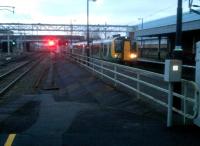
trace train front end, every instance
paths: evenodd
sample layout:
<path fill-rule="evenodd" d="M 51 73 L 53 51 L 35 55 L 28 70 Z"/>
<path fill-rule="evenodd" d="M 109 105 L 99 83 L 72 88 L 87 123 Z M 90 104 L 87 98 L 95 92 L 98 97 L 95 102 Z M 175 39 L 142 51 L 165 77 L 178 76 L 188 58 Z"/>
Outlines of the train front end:
<path fill-rule="evenodd" d="M 114 41 L 114 53 L 112 53 L 116 59 L 120 59 L 120 61 L 124 63 L 128 62 L 132 62 L 136 60 L 138 56 L 137 53 L 137 46 L 134 42 L 134 45 L 132 45 L 131 40 L 124 37 L 118 37 L 120 38 L 115 38 Z"/>

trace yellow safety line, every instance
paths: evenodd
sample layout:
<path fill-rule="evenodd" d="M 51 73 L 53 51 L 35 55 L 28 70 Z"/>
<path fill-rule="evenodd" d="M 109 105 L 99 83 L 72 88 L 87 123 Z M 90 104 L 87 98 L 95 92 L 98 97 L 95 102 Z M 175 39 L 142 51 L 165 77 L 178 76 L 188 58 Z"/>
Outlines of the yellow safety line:
<path fill-rule="evenodd" d="M 3 145 L 6 146 L 12 146 L 12 144 L 16 136 L 16 134 L 9 134 L 8 138 L 7 139 L 5 144 Z"/>

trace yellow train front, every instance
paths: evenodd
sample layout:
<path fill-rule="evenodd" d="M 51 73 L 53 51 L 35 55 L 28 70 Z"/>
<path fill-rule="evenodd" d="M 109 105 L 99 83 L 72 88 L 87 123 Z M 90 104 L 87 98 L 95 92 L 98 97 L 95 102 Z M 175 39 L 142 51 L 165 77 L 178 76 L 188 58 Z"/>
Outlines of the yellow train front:
<path fill-rule="evenodd" d="M 119 62 L 123 63 L 135 61 L 133 60 L 137 59 L 137 45 L 135 45 L 135 43 L 132 44 L 131 40 L 124 37 L 117 37 L 115 38 L 114 38 L 106 40 L 101 40 L 93 41 L 90 48 L 91 48 L 91 56 L 97 58 L 109 61 L 115 62 Z"/>

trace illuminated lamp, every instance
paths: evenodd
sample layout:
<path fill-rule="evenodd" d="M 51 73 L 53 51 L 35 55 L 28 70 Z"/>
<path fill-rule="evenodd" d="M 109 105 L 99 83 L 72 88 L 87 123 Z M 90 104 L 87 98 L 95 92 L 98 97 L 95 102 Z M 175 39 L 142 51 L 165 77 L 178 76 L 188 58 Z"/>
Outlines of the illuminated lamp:
<path fill-rule="evenodd" d="M 54 46 L 55 44 L 56 43 L 52 40 L 49 40 L 48 42 L 48 46 Z"/>
<path fill-rule="evenodd" d="M 137 55 L 133 53 L 131 53 L 130 56 L 131 59 L 137 58 Z"/>

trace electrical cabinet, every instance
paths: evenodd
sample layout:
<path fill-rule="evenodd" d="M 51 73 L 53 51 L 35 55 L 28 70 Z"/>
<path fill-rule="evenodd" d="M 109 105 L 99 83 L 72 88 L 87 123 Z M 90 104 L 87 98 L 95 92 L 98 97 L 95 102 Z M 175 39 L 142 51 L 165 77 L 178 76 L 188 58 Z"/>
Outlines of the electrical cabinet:
<path fill-rule="evenodd" d="M 168 82 L 179 82 L 181 80 L 182 68 L 182 62 L 181 60 L 171 59 L 167 59 L 169 60 L 165 60 L 165 67 L 164 76 L 164 80 Z"/>

